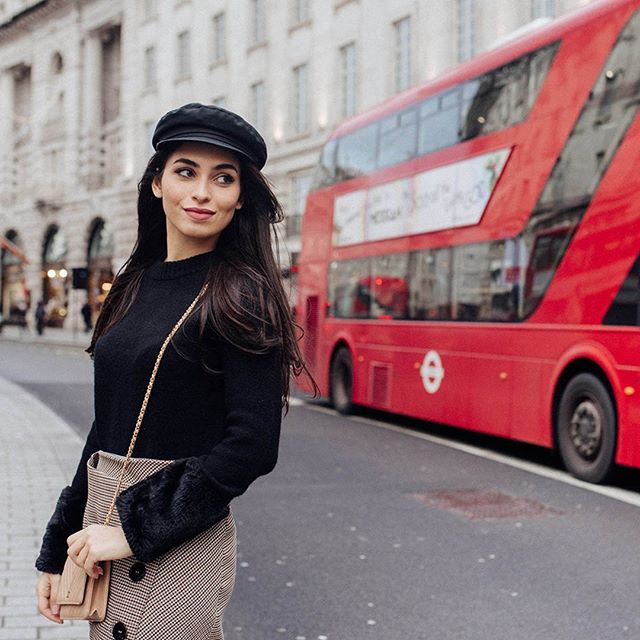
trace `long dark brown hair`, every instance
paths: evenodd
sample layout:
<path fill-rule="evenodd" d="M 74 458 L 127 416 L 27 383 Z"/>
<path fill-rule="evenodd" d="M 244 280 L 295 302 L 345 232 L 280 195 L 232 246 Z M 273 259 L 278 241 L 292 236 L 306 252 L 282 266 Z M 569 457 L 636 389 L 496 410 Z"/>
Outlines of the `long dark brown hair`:
<path fill-rule="evenodd" d="M 254 165 L 239 156 L 242 208 L 220 235 L 215 251 L 216 259 L 211 262 L 207 277 L 208 287 L 199 304 L 200 338 L 208 325 L 212 326 L 221 338 L 248 352 L 263 353 L 274 346 L 282 348 L 281 371 L 283 386 L 282 404 L 287 412 L 291 375 L 306 373 L 317 396 L 318 388 L 301 355 L 298 342 L 303 330 L 294 321 L 272 246 L 272 233 L 278 250 L 278 239 L 274 226 L 285 218 L 282 209 L 267 179 Z M 153 180 L 161 177 L 167 160 L 181 143 L 165 145 L 151 157 L 138 186 L 138 234 L 131 255 L 117 273 L 97 319 L 91 342 L 86 352 L 94 356 L 96 342 L 128 313 L 137 295 L 145 269 L 155 262 L 165 260 L 167 253 L 166 218 L 161 200 L 154 195 L 151 188 Z"/>

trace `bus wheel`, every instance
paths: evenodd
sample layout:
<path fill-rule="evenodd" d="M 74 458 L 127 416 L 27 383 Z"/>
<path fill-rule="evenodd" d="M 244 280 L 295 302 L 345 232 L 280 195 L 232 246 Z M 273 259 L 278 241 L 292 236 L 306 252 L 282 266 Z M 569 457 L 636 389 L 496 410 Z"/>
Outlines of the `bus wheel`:
<path fill-rule="evenodd" d="M 350 354 L 347 348 L 342 347 L 337 350 L 331 364 L 330 375 L 330 399 L 335 409 L 342 414 L 347 414 L 351 413 L 353 405 L 353 368 Z"/>
<path fill-rule="evenodd" d="M 607 389 L 598 377 L 589 373 L 581 373 L 570 380 L 563 392 L 558 409 L 557 422 L 558 443 L 561 456 L 567 470 L 573 475 L 583 480 L 596 483 L 603 482 L 612 471 L 616 444 L 616 416 L 612 399 Z"/>

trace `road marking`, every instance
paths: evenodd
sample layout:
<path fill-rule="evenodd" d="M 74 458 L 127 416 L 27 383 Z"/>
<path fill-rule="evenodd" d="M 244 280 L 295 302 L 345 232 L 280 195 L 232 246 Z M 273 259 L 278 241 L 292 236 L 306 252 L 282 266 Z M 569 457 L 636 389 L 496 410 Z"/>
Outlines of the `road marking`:
<path fill-rule="evenodd" d="M 566 472 L 549 468 L 539 464 L 515 459 L 503 454 L 491 451 L 475 446 L 448 440 L 441 437 L 414 431 L 406 428 L 359 416 L 344 416 L 348 420 L 374 426 L 424 440 L 432 443 L 519 469 L 536 475 L 554 480 L 592 492 L 633 506 L 640 507 L 640 494 L 616 487 L 592 484 L 573 477 Z M 301 405 L 305 403 L 308 409 L 336 416 L 340 415 L 335 410 L 325 407 L 319 407 L 299 401 Z"/>

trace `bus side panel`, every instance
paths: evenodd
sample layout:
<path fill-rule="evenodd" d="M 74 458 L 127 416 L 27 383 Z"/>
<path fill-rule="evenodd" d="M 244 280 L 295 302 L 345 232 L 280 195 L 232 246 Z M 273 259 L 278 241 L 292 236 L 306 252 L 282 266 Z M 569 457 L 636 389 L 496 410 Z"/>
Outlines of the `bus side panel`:
<path fill-rule="evenodd" d="M 619 431 L 618 446 L 616 454 L 616 462 L 629 466 L 640 467 L 640 367 L 627 367 L 618 370 L 621 387 L 623 391 L 620 402 L 619 419 Z M 625 389 L 633 390 L 632 395 L 627 396 L 623 393 Z"/>
<path fill-rule="evenodd" d="M 332 214 L 334 197 L 329 191 L 324 190 L 310 194 L 307 200 L 305 214 L 303 218 L 301 259 L 299 266 L 299 280 L 300 286 L 296 316 L 305 333 L 310 329 L 309 335 L 303 337 L 300 343 L 300 347 L 307 366 L 324 397 L 328 396 L 327 375 L 326 369 L 329 356 L 324 335 L 327 294 L 327 269 L 331 248 L 333 218 Z M 311 386 L 305 375 L 297 377 L 296 386 L 308 392 L 312 392 Z M 308 327 L 308 315 L 310 311 L 314 315 Z"/>
<path fill-rule="evenodd" d="M 640 164 L 640 117 L 637 117 L 614 159 L 564 256 L 540 305 L 531 318 L 532 322 L 542 322 L 570 324 L 600 324 L 634 261 L 640 252 L 640 200 L 640 173 L 637 169 Z"/>
<path fill-rule="evenodd" d="M 324 289 L 321 285 L 326 280 L 326 263 L 306 262 L 300 266 L 300 282 L 304 283 L 300 288 L 296 313 L 297 322 L 301 325 L 304 332 L 299 345 L 305 364 L 315 380 L 323 396 L 327 395 L 328 391 L 323 373 L 323 362 L 326 350 L 322 335 L 322 331 L 324 323 L 326 300 Z M 304 373 L 296 378 L 296 386 L 307 392 L 312 392 L 312 387 L 307 377 Z M 315 287 L 311 283 L 318 283 Z"/>
<path fill-rule="evenodd" d="M 497 435 L 508 436 L 511 430 L 511 408 L 512 390 L 511 361 L 493 352 L 490 344 L 478 349 L 478 340 L 458 326 L 445 325 L 427 326 L 402 324 L 354 323 L 349 326 L 357 363 L 355 374 L 354 402 L 361 404 L 386 409 L 402 414 Z M 341 334 L 337 332 L 331 339 L 336 340 Z"/>
<path fill-rule="evenodd" d="M 553 372 L 551 390 L 555 390 L 560 376 L 569 364 L 577 360 L 584 359 L 596 364 L 606 378 L 612 390 L 617 419 L 618 435 L 615 461 L 620 464 L 640 465 L 640 444 L 638 440 L 638 429 L 640 425 L 640 397 L 627 397 L 624 392 L 625 387 L 631 386 L 640 392 L 640 367 L 628 364 L 630 354 L 640 352 L 640 336 L 635 332 L 627 330 L 615 330 L 603 332 L 597 329 L 589 335 L 588 329 L 583 332 L 582 341 L 574 343 L 558 359 Z M 549 408 L 553 404 L 550 397 Z"/>

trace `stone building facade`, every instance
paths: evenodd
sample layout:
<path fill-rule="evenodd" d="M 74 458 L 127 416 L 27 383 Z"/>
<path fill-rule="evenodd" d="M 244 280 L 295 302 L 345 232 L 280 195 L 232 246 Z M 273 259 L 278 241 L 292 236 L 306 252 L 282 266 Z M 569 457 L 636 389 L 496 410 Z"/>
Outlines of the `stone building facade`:
<path fill-rule="evenodd" d="M 585 4 L 590 0 L 312 0 L 11 0 L 0 3 L 0 234 L 1 241 L 0 312 L 6 322 L 19 322 L 28 306 L 32 310 L 39 298 L 46 302 L 51 323 L 71 327 L 81 324 L 79 309 L 88 300 L 96 313 L 113 277 L 131 252 L 136 234 L 136 185 L 151 152 L 150 137 L 157 118 L 169 109 L 189 101 L 212 102 L 234 110 L 253 122 L 265 137 L 271 154 L 265 170 L 288 214 L 281 235 L 281 262 L 287 274 L 300 249 L 300 228 L 306 195 L 321 147 L 335 124 L 429 78 L 521 31 Z"/>

